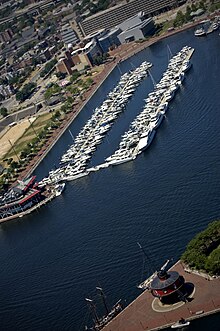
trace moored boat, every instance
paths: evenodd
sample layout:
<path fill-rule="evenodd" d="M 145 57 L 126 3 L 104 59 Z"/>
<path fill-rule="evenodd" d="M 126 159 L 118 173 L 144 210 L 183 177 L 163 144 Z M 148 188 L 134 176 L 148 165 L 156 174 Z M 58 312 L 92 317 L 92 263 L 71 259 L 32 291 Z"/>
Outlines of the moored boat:
<path fill-rule="evenodd" d="M 148 148 L 153 140 L 154 136 L 155 136 L 156 132 L 157 131 L 153 130 L 148 134 L 149 135 L 145 137 L 140 139 L 140 140 L 137 146 L 138 154 L 139 154 Z"/>
<path fill-rule="evenodd" d="M 172 325 L 171 326 L 172 329 L 178 328 L 176 329 L 181 328 L 187 326 L 190 324 L 190 321 L 184 320 L 186 319 L 181 318 L 181 319 Z"/>
<path fill-rule="evenodd" d="M 60 196 L 64 190 L 65 188 L 65 183 L 62 183 L 55 185 L 55 194 L 56 196 Z"/>
<path fill-rule="evenodd" d="M 195 36 L 202 36 L 206 35 L 205 29 L 202 27 L 197 29 L 196 30 L 194 33 Z"/>

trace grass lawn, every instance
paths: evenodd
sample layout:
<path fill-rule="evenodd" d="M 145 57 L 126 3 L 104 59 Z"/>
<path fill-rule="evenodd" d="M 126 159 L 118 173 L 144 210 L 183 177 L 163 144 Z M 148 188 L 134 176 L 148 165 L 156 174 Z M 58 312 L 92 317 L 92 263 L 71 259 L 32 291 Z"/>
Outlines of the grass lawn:
<path fill-rule="evenodd" d="M 48 122 L 52 116 L 52 113 L 48 113 L 38 116 L 36 119 L 26 130 L 22 136 L 14 143 L 14 149 L 11 148 L 8 153 L 4 156 L 4 159 L 8 158 L 12 158 L 15 160 L 17 160 L 15 153 L 20 154 L 21 152 L 32 139 L 36 137 L 36 133 L 37 135 L 41 130 Z"/>

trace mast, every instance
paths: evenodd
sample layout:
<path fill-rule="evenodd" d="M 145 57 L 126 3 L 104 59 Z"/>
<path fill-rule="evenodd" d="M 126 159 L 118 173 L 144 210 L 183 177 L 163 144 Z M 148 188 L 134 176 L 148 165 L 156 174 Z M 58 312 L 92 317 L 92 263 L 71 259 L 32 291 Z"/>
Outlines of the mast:
<path fill-rule="evenodd" d="M 73 134 L 72 133 L 70 129 L 68 130 L 72 139 L 74 140 Z"/>
<path fill-rule="evenodd" d="M 168 63 L 173 55 L 171 50 L 169 46 L 170 45 L 167 45 L 168 53 Z"/>
<path fill-rule="evenodd" d="M 99 292 L 103 302 L 103 304 L 105 308 L 107 315 L 109 314 L 109 310 L 106 302 L 104 293 L 102 288 L 100 287 L 96 287 L 96 288 Z"/>
<path fill-rule="evenodd" d="M 85 297 L 86 302 L 87 302 L 92 313 L 95 319 L 95 321 L 99 326 L 100 322 L 98 316 L 96 312 L 96 307 L 92 299 L 86 298 Z"/>
<path fill-rule="evenodd" d="M 156 83 L 149 69 L 148 68 L 148 72 L 153 84 L 155 90 L 156 87 Z"/>
<path fill-rule="evenodd" d="M 138 241 L 137 243 L 139 247 L 142 251 L 145 257 L 148 261 L 149 263 L 150 261 L 150 265 L 151 271 L 155 272 L 156 268 L 154 263 L 153 262 L 147 254 L 144 249 Z"/>

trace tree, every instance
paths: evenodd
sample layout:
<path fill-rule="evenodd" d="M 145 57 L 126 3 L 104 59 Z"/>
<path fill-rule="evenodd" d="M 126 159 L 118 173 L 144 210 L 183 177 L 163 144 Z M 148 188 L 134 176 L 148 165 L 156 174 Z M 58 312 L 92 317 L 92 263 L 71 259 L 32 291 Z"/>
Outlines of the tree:
<path fill-rule="evenodd" d="M 201 0 L 199 4 L 199 7 L 205 11 L 206 9 L 206 7 L 205 0 Z"/>
<path fill-rule="evenodd" d="M 16 93 L 16 100 L 23 102 L 25 100 L 30 97 L 30 96 L 33 92 L 36 87 L 36 83 L 27 83 L 29 84 L 25 84 L 23 88 Z"/>
<path fill-rule="evenodd" d="M 74 96 L 79 94 L 79 90 L 78 87 L 74 86 L 69 86 L 67 87 L 67 91 L 68 91 Z"/>
<path fill-rule="evenodd" d="M 66 73 L 58 72 L 56 74 L 57 78 L 62 79 L 64 79 L 65 78 L 67 74 Z"/>
<path fill-rule="evenodd" d="M 177 13 L 176 18 L 174 21 L 173 26 L 174 24 L 174 27 L 180 26 L 184 24 L 185 22 L 185 16 L 182 11 L 179 10 Z"/>
<path fill-rule="evenodd" d="M 51 119 L 52 121 L 56 121 L 60 118 L 61 114 L 59 110 L 58 110 L 52 115 Z"/>
<path fill-rule="evenodd" d="M 208 259 L 207 260 L 205 264 L 205 269 L 211 273 L 217 275 L 219 275 L 220 273 L 220 248 L 217 248 L 210 254 Z"/>
<path fill-rule="evenodd" d="M 51 98 L 54 95 L 61 92 L 62 88 L 57 84 L 56 83 L 54 84 L 48 88 L 44 94 L 45 99 L 47 99 L 47 100 Z"/>
<path fill-rule="evenodd" d="M 77 71 L 73 72 L 73 73 L 70 79 L 70 83 L 71 81 L 72 83 L 76 81 L 81 75 L 78 71 Z"/>
<path fill-rule="evenodd" d="M 57 62 L 57 61 L 58 60 L 54 59 L 52 60 L 46 64 L 43 70 L 41 71 L 40 76 L 43 77 L 47 75 L 53 68 Z"/>
<path fill-rule="evenodd" d="M 197 11 L 197 7 L 196 4 L 193 3 L 191 7 L 191 8 L 193 12 Z"/>
<path fill-rule="evenodd" d="M 187 22 L 191 20 L 192 18 L 190 14 L 191 14 L 191 9 L 189 5 L 186 7 L 185 20 L 186 22 L 187 20 Z"/>
<path fill-rule="evenodd" d="M 220 221 L 216 221 L 211 223 L 206 230 L 200 233 L 193 239 L 189 243 L 186 250 L 182 256 L 181 259 L 189 265 L 189 266 L 198 270 L 203 270 L 208 272 L 212 274 L 220 274 Z"/>
<path fill-rule="evenodd" d="M 3 107 L 1 109 L 0 107 L 0 112 L 1 116 L 6 117 L 8 114 L 7 108 Z"/>
<path fill-rule="evenodd" d="M 88 85 L 92 85 L 94 83 L 93 79 L 89 77 L 86 81 L 88 84 Z"/>

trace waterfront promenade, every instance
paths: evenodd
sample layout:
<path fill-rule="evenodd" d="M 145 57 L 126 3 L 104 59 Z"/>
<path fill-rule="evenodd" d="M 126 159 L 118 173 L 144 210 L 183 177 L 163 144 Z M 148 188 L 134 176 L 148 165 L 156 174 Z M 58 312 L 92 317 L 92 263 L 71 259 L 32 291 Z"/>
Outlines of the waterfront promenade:
<path fill-rule="evenodd" d="M 132 331 L 155 330 L 163 329 L 169 327 L 181 318 L 191 320 L 205 316 L 214 313 L 220 312 L 220 298 L 219 294 L 220 278 L 217 278 L 210 280 L 197 274 L 191 273 L 184 270 L 184 266 L 179 260 L 170 270 L 178 271 L 185 279 L 186 283 L 193 283 L 195 287 L 191 297 L 191 301 L 178 306 L 164 306 L 159 313 L 152 309 L 152 303 L 154 299 L 151 293 L 146 290 L 130 304 L 103 329 L 103 331 Z"/>
<path fill-rule="evenodd" d="M 105 64 L 103 69 L 98 75 L 93 78 L 94 84 L 84 94 L 82 100 L 79 100 L 77 105 L 73 106 L 72 111 L 68 113 L 65 119 L 59 127 L 52 134 L 48 139 L 45 145 L 39 152 L 31 161 L 27 167 L 21 172 L 18 179 L 21 179 L 30 176 L 44 158 L 56 143 L 62 135 L 81 111 L 90 99 L 100 87 L 105 80 L 111 73 L 116 66 L 121 62 L 125 61 L 129 58 L 140 52 L 146 48 L 165 38 L 194 27 L 198 25 L 202 20 L 199 20 L 192 23 L 188 23 L 182 27 L 169 32 L 168 31 L 161 35 L 152 37 L 151 38 L 140 43 L 133 42 L 128 44 L 123 44 L 111 52 L 110 55 L 114 57 L 114 60 Z M 211 18 L 215 15 L 213 15 L 208 18 Z"/>

